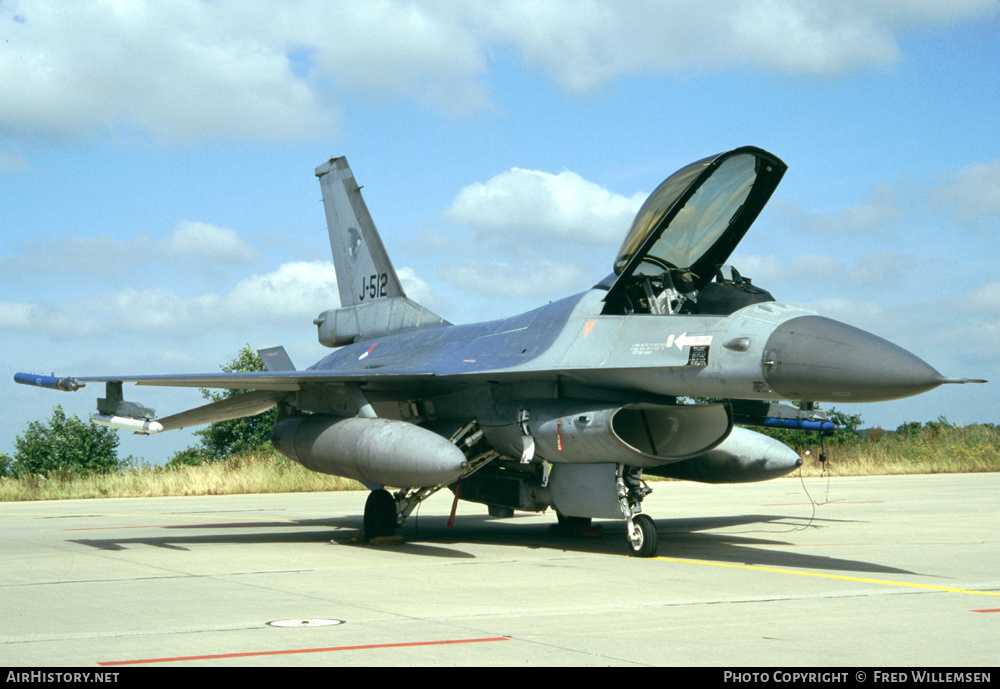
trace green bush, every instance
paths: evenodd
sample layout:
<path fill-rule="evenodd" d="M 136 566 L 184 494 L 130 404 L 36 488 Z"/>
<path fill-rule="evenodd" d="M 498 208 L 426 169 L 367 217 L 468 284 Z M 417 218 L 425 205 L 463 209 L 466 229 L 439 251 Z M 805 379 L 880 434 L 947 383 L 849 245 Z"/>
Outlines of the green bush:
<path fill-rule="evenodd" d="M 242 453 L 270 450 L 271 433 L 275 422 L 275 409 L 257 415 L 213 423 L 195 432 L 194 435 L 200 438 L 200 444 L 177 453 L 169 462 L 170 466 L 193 465 L 224 459 Z M 221 367 L 222 372 L 256 372 L 265 370 L 262 360 L 248 343 L 241 349 L 236 358 Z M 202 396 L 214 403 L 247 392 L 242 390 L 226 390 L 221 393 L 202 390 Z"/>
<path fill-rule="evenodd" d="M 61 406 L 56 405 L 47 424 L 32 421 L 23 435 L 18 435 L 15 441 L 15 452 L 13 458 L 5 455 L 0 458 L 0 471 L 15 477 L 59 475 L 64 477 L 74 475 L 104 474 L 118 471 L 127 465 L 127 461 L 119 460 L 117 453 L 119 441 L 117 431 L 88 422 L 83 422 L 77 416 L 67 417 Z"/>

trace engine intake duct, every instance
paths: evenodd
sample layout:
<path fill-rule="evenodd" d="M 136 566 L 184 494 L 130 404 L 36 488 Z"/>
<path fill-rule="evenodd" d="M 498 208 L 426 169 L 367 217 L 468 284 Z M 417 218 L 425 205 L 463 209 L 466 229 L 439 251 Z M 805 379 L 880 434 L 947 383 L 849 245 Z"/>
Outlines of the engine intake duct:
<path fill-rule="evenodd" d="M 490 444 L 508 457 L 519 457 L 523 451 L 525 434 L 532 437 L 537 457 L 560 463 L 616 463 L 639 467 L 650 467 L 699 455 L 715 447 L 727 437 L 734 424 L 730 404 L 686 405 L 641 403 L 609 406 L 609 402 L 578 399 L 548 399 L 524 402 L 522 408 L 503 410 L 502 415 L 506 419 L 527 417 L 525 423 L 484 423 L 484 431 Z"/>

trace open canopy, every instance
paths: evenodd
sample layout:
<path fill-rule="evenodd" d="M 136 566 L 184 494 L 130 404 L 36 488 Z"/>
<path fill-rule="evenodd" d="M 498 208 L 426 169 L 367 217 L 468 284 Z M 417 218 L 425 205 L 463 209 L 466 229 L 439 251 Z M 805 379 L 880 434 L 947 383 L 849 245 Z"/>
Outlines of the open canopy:
<path fill-rule="evenodd" d="M 787 168 L 776 156 L 755 147 L 743 147 L 692 163 L 670 176 L 653 192 L 640 209 L 621 247 L 614 266 L 617 278 L 611 292 L 621 289 L 637 275 L 660 275 L 667 272 L 683 272 L 683 281 L 694 289 L 700 289 L 713 278 L 716 266 L 723 264 L 738 244 L 771 196 Z"/>

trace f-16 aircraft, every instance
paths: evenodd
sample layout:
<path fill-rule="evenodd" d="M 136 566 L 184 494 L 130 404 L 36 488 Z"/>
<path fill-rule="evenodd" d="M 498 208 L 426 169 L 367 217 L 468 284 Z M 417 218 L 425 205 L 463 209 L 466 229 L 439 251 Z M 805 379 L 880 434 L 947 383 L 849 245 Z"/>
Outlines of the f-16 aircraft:
<path fill-rule="evenodd" d="M 267 372 L 63 377 L 18 373 L 15 381 L 71 392 L 90 383 L 106 383 L 106 396 L 98 400 L 94 422 L 147 434 L 257 414 L 277 406 L 273 447 L 310 469 L 362 481 L 370 490 L 364 512 L 364 534 L 370 538 L 393 535 L 421 501 L 446 486 L 460 499 L 486 504 L 494 517 L 553 508 L 561 524 L 579 527 L 594 519 L 625 519 L 629 552 L 646 557 L 657 553 L 656 523 L 642 511 L 642 499 L 651 492 L 643 474 L 713 483 L 759 481 L 784 475 L 803 463 L 798 454 L 780 442 L 742 426 L 775 426 L 830 432 L 834 427 L 814 405 L 818 402 L 874 402 L 916 395 L 945 383 L 974 382 L 945 377 L 915 355 L 875 335 L 776 299 L 725 263 L 773 194 L 787 167 L 778 157 L 755 147 L 742 147 L 694 162 L 668 177 L 641 206 L 613 263 L 613 272 L 588 290 L 511 318 L 455 326 L 407 298 L 345 158 L 333 158 L 318 168 L 341 305 L 317 316 L 319 342 L 335 351 L 307 369 L 297 371 L 282 347 L 260 350 Z M 243 394 L 157 420 L 153 410 L 123 399 L 123 383 L 246 390 Z"/>

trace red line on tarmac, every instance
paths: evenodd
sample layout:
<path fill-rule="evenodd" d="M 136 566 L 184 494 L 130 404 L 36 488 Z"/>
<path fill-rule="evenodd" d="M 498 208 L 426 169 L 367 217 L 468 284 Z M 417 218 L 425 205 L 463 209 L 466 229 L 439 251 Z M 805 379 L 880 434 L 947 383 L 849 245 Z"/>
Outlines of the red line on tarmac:
<path fill-rule="evenodd" d="M 491 638 L 466 639 L 376 644 L 305 649 L 252 652 L 191 656 L 99 662 L 98 666 L 114 666 L 204 660 L 298 654 L 358 650 L 362 650 L 460 644 L 506 641 L 508 637 L 495 637 Z"/>

